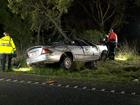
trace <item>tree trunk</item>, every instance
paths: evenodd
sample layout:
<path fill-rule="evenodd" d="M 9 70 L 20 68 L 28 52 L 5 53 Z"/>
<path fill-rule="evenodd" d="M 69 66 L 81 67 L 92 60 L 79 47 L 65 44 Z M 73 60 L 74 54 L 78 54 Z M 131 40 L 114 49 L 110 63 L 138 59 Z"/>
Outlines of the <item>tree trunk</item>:
<path fill-rule="evenodd" d="M 38 28 L 37 39 L 37 45 L 41 44 L 40 43 L 40 39 L 41 27 L 42 24 L 40 24 Z"/>

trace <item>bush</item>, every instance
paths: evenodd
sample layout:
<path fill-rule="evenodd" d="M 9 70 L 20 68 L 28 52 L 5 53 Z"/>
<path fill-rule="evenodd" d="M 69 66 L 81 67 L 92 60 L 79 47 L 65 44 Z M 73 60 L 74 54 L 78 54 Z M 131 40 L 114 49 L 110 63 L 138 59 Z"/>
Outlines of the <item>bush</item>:
<path fill-rule="evenodd" d="M 136 47 L 131 48 L 128 44 L 129 43 L 126 43 L 123 45 L 119 48 L 118 48 L 116 56 L 117 61 L 118 60 L 133 60 L 137 58 L 137 54 Z"/>
<path fill-rule="evenodd" d="M 26 58 L 23 56 L 18 56 L 12 59 L 12 65 L 16 68 L 22 67 L 26 67 L 27 66 L 26 62 Z"/>
<path fill-rule="evenodd" d="M 104 38 L 105 34 L 106 33 L 103 33 L 97 30 L 87 30 L 83 32 L 82 35 L 84 38 L 95 42 L 99 42 L 100 40 Z"/>

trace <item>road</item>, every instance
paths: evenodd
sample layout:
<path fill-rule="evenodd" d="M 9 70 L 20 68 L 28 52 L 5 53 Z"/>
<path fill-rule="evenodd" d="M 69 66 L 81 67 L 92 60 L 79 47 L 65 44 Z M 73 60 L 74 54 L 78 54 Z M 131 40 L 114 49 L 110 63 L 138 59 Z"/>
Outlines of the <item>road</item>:
<path fill-rule="evenodd" d="M 140 96 L 138 90 L 134 91 L 132 90 L 122 90 L 120 89 L 114 90 L 110 88 L 100 88 L 83 86 L 73 85 L 67 84 L 67 85 L 56 83 L 51 82 L 37 81 L 29 77 L 24 76 L 23 78 L 15 78 L 11 76 L 1 76 L 0 81 L 0 105 L 140 105 Z"/>

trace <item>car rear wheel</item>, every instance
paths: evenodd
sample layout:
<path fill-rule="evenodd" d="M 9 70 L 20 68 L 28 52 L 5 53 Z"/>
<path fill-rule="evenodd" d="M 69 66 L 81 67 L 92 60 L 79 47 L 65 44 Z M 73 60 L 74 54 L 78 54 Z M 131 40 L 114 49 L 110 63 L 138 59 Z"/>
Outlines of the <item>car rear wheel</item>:
<path fill-rule="evenodd" d="M 61 62 L 61 67 L 67 70 L 69 70 L 72 66 L 73 61 L 72 61 L 71 57 L 67 56 L 63 57 L 63 58 Z"/>

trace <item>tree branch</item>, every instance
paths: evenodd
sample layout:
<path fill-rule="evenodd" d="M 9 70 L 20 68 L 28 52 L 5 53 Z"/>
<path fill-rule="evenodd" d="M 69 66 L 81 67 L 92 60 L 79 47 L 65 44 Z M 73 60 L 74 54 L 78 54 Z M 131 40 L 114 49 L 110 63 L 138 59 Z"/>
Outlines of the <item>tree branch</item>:
<path fill-rule="evenodd" d="M 116 11 L 114 9 L 112 12 L 104 21 L 105 22 L 109 19 L 114 15 Z"/>
<path fill-rule="evenodd" d="M 71 41 L 62 30 L 62 28 L 60 28 L 60 27 L 52 17 L 45 12 L 45 16 L 48 17 L 48 18 L 54 25 L 58 31 L 66 40 Z M 47 11 L 46 7 L 44 5 L 41 0 L 40 1 L 40 2 L 43 8 Z"/>
<path fill-rule="evenodd" d="M 99 1 L 98 5 L 99 5 L 100 17 L 102 23 L 103 20 L 103 10 L 102 12 L 101 4 L 100 0 Z"/>
<path fill-rule="evenodd" d="M 107 4 L 108 4 L 107 7 L 107 8 L 104 14 L 103 19 L 105 19 L 105 18 L 108 13 L 110 6 L 110 0 L 109 1 Z"/>

